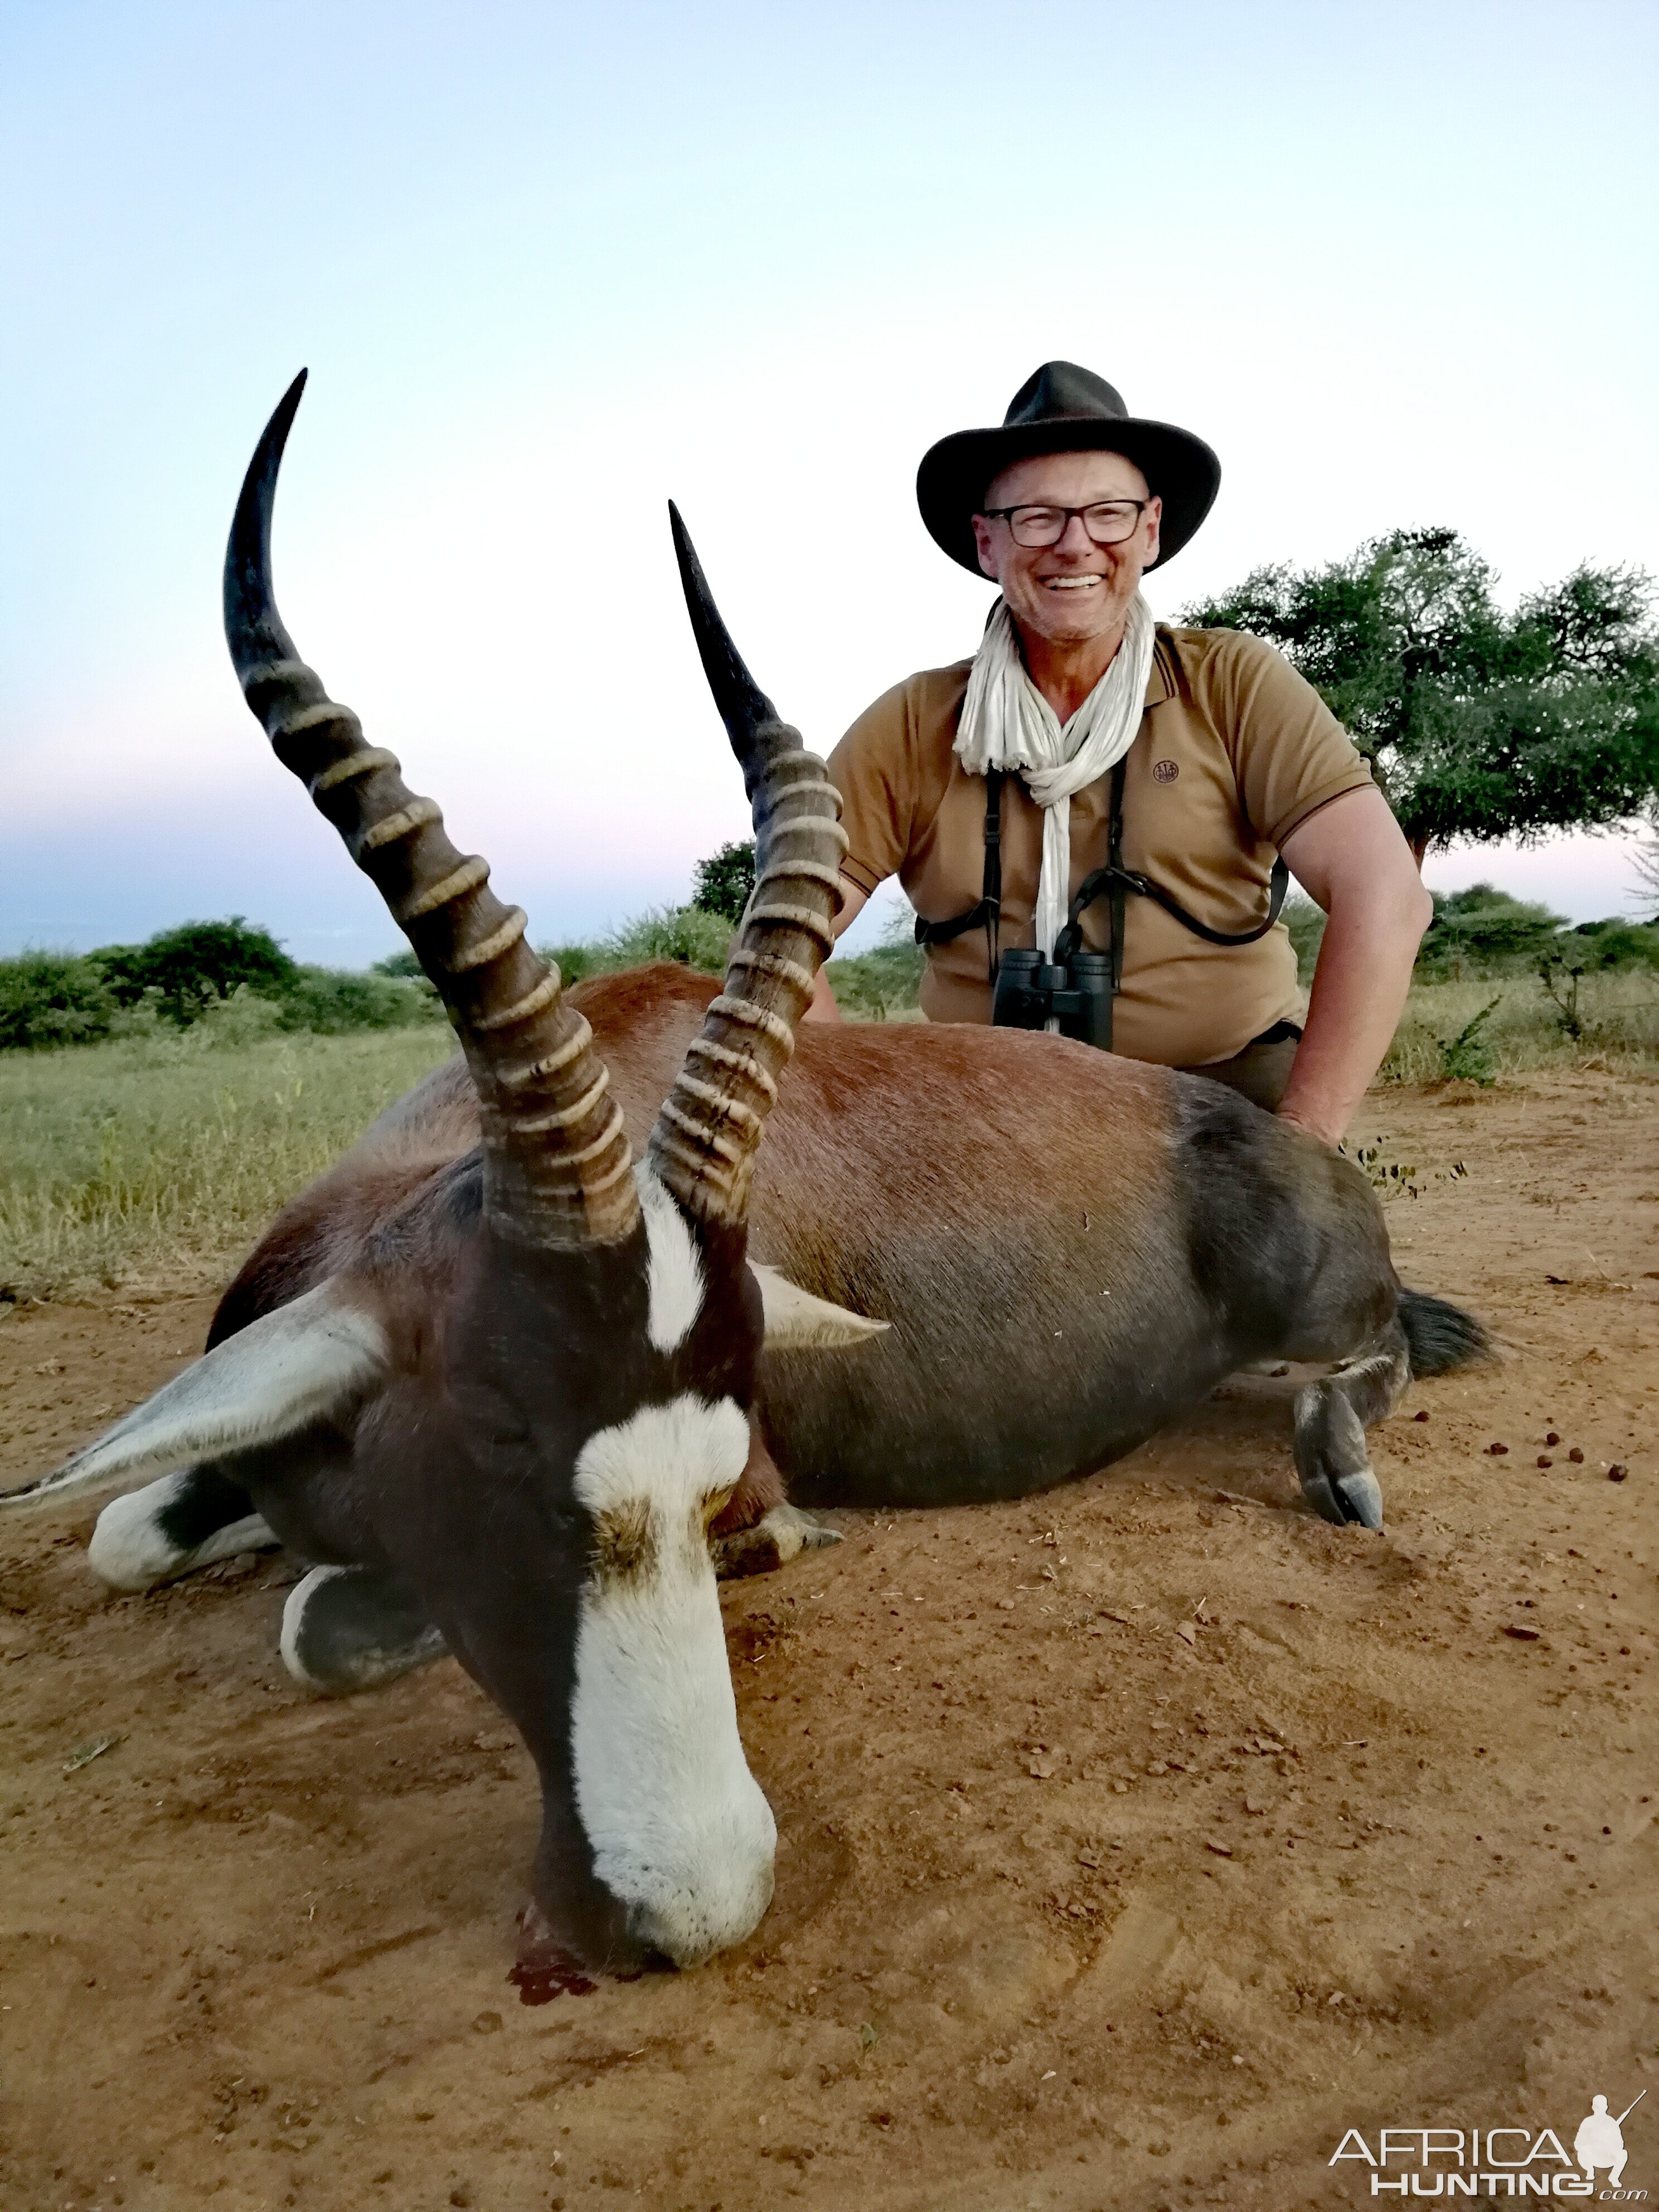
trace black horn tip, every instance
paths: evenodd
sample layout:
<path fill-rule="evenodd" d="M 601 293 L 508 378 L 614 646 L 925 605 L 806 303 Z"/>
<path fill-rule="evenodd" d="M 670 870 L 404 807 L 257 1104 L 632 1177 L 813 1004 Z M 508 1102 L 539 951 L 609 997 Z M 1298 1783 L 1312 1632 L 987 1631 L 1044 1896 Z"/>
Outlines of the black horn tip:
<path fill-rule="evenodd" d="M 238 674 L 272 656 L 291 656 L 293 649 L 275 605 L 270 568 L 270 529 L 277 475 L 288 438 L 308 378 L 308 368 L 301 369 L 274 410 L 258 442 L 242 483 L 227 549 L 223 583 L 225 632 Z"/>
<path fill-rule="evenodd" d="M 716 606 L 692 542 L 675 502 L 668 501 L 671 525 L 682 584 L 701 661 L 718 709 L 740 757 L 757 726 L 778 720 L 772 701 L 757 686 L 737 649 Z"/>

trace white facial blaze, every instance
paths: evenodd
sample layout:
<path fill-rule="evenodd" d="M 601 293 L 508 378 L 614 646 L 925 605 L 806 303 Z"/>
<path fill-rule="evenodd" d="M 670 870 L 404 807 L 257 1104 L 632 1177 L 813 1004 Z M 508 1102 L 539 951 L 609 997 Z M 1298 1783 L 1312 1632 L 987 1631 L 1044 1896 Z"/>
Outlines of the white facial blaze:
<path fill-rule="evenodd" d="M 672 1352 L 685 1340 L 702 1310 L 705 1289 L 701 1255 L 690 1228 L 674 1199 L 646 1161 L 635 1170 L 649 1249 L 647 1335 L 652 1345 L 659 1352 Z"/>
<path fill-rule="evenodd" d="M 741 1747 L 716 1587 L 703 1527 L 708 1500 L 735 1486 L 748 1454 L 748 1421 L 731 1400 L 712 1404 L 688 1395 L 591 1437 L 576 1462 L 574 1494 L 597 1523 L 596 1566 L 580 1601 L 572 1732 L 576 1800 L 600 1880 L 629 1906 L 632 1929 L 682 1966 L 695 1964 L 747 1936 L 770 1903 L 776 1837 L 771 1811 L 748 1769 Z"/>

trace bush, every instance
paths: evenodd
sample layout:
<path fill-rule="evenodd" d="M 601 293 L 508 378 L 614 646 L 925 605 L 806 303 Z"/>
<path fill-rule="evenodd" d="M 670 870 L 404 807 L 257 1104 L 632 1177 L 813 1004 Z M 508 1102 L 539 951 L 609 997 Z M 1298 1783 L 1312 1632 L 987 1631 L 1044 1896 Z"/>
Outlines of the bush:
<path fill-rule="evenodd" d="M 332 1036 L 355 1030 L 404 1028 L 445 1018 L 441 1002 L 425 976 L 387 974 L 383 965 L 363 972 L 308 966 L 298 969 L 295 979 L 274 1001 L 280 1028 Z"/>
<path fill-rule="evenodd" d="M 1578 925 L 1571 933 L 1571 943 L 1560 948 L 1583 959 L 1585 971 L 1630 968 L 1644 964 L 1659 966 L 1659 925 L 1634 923 L 1617 918 Z"/>
<path fill-rule="evenodd" d="M 1540 904 L 1517 900 L 1487 883 L 1480 883 L 1451 894 L 1433 893 L 1434 915 L 1418 955 L 1417 973 L 1425 981 L 1497 976 L 1522 972 L 1549 950 L 1565 921 Z"/>
<path fill-rule="evenodd" d="M 565 986 L 574 985 L 589 975 L 601 971 L 604 965 L 599 946 L 585 941 L 538 947 L 540 957 L 556 966 Z"/>
<path fill-rule="evenodd" d="M 1470 1080 L 1483 1087 L 1491 1085 L 1496 1076 L 1491 1043 L 1482 1032 L 1501 1003 L 1501 994 L 1483 1006 L 1455 1036 L 1440 1044 L 1441 1072 L 1449 1080 Z"/>
<path fill-rule="evenodd" d="M 101 947 L 86 957 L 100 969 L 118 1006 L 136 1006 L 150 988 L 160 991 L 162 1012 L 182 1025 L 196 1018 L 206 1004 L 229 997 L 242 984 L 265 996 L 278 996 L 298 979 L 300 969 L 269 933 L 236 915 L 219 922 L 191 922 L 156 933 L 139 945 Z"/>
<path fill-rule="evenodd" d="M 841 1010 L 856 1018 L 881 1021 L 916 1008 L 927 957 L 923 948 L 915 942 L 912 918 L 902 909 L 890 920 L 877 945 L 865 953 L 835 957 L 825 971 Z"/>
<path fill-rule="evenodd" d="M 651 909 L 609 933 L 596 948 L 592 972 L 632 966 L 655 960 L 677 961 L 702 973 L 724 975 L 733 925 L 723 915 L 696 906 Z"/>
<path fill-rule="evenodd" d="M 41 1047 L 90 1041 L 107 1035 L 117 1003 L 99 968 L 90 959 L 68 953 L 37 950 L 0 962 L 0 1048 Z"/>

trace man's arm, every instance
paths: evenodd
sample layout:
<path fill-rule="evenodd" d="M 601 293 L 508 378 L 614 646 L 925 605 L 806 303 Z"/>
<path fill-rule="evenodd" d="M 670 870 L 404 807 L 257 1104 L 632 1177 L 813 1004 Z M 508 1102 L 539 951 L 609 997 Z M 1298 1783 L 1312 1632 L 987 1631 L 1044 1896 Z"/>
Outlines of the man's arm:
<path fill-rule="evenodd" d="M 1328 915 L 1305 1028 L 1278 1113 L 1333 1146 L 1340 1141 L 1355 1108 L 1389 1048 L 1405 1003 L 1418 946 L 1432 915 L 1432 903 L 1408 847 L 1381 792 L 1372 787 L 1351 791 L 1324 806 L 1291 833 L 1283 847 L 1283 857 L 1298 882 Z"/>
<path fill-rule="evenodd" d="M 839 1022 L 842 1019 L 824 968 L 820 968 L 815 979 L 813 993 L 801 1018 L 805 1021 Z M 866 904 L 869 895 L 843 875 L 840 878 L 841 908 L 832 925 L 837 940 Z"/>

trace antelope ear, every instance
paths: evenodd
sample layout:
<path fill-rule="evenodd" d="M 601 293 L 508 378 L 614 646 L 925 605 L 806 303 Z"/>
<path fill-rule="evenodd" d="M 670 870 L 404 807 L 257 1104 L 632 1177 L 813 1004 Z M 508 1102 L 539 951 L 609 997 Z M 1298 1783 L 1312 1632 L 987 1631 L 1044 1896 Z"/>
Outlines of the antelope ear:
<path fill-rule="evenodd" d="M 0 1507 L 51 1503 L 110 1482 L 275 1442 L 321 1419 L 349 1411 L 387 1370 L 390 1355 L 381 1325 L 332 1279 L 260 1318 L 215 1347 L 58 1470 L 21 1489 L 0 1494 Z"/>
<path fill-rule="evenodd" d="M 765 1347 L 769 1350 L 815 1350 L 848 1347 L 885 1332 L 890 1323 L 860 1316 L 805 1291 L 772 1267 L 750 1262 L 760 1286 L 765 1321 Z"/>

